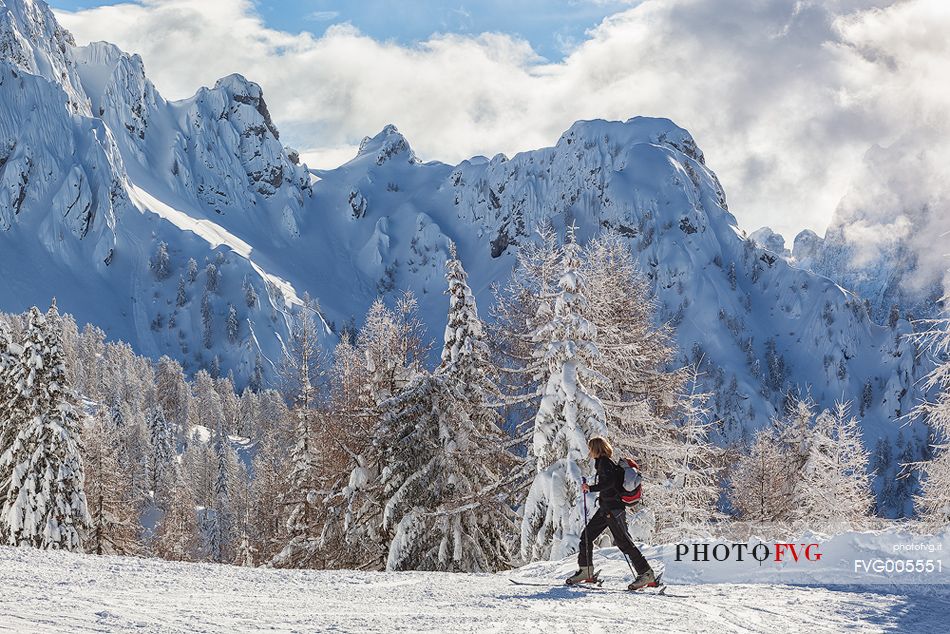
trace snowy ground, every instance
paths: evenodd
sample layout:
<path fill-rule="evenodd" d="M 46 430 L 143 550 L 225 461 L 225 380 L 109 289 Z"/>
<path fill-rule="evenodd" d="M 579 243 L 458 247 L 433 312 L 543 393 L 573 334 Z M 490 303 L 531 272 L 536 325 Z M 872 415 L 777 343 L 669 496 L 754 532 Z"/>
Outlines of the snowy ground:
<path fill-rule="evenodd" d="M 544 564 L 501 575 L 455 575 L 428 573 L 384 573 L 266 570 L 128 558 L 84 556 L 0 547 L 0 631 L 35 632 L 135 631 L 204 632 L 274 631 L 279 632 L 388 632 L 393 631 L 508 632 L 571 632 L 606 631 L 620 625 L 628 632 L 797 632 L 858 631 L 945 632 L 950 608 L 950 592 L 942 587 L 908 587 L 901 591 L 879 587 L 846 590 L 811 586 L 721 585 L 669 586 L 669 596 L 637 595 L 619 591 L 512 585 L 509 576 L 540 582 L 568 564 Z M 619 588 L 622 582 L 621 569 L 608 565 L 606 587 Z"/>

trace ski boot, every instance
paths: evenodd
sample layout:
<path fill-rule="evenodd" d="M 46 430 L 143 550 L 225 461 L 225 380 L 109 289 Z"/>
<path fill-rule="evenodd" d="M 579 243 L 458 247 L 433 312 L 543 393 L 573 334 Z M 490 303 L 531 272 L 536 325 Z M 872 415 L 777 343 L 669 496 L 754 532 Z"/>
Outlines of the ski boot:
<path fill-rule="evenodd" d="M 628 585 L 628 590 L 635 591 L 645 588 L 658 587 L 659 585 L 659 579 L 655 574 L 651 567 L 646 571 L 637 576 L 637 577 L 633 582 Z"/>
<path fill-rule="evenodd" d="M 574 585 L 582 583 L 596 583 L 598 580 L 593 566 L 582 566 L 576 573 L 564 581 L 568 585 Z"/>

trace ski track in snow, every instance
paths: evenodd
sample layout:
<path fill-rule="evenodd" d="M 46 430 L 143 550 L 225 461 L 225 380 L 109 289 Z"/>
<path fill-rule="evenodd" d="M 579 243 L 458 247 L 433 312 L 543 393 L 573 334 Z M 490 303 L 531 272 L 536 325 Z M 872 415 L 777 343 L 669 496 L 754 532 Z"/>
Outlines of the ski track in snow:
<path fill-rule="evenodd" d="M 724 585 L 670 586 L 671 597 L 569 588 L 517 586 L 508 582 L 509 576 L 545 580 L 529 568 L 497 575 L 458 575 L 439 573 L 389 573 L 253 569 L 206 564 L 187 564 L 148 559 L 101 557 L 0 547 L 0 631 L 33 632 L 235 632 L 254 631 L 293 632 L 442 632 L 596 632 L 621 629 L 632 632 L 945 632 L 945 616 L 950 610 L 950 590 L 908 586 L 899 591 L 865 587 L 846 589 L 810 586 Z M 608 576 L 605 587 L 622 587 L 621 579 Z"/>

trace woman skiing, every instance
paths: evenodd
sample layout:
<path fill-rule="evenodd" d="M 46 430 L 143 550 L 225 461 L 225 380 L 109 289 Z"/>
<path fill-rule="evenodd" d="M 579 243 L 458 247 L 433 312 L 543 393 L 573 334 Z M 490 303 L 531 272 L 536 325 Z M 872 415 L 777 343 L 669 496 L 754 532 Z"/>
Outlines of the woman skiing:
<path fill-rule="evenodd" d="M 596 581 L 592 561 L 593 541 L 601 535 L 606 528 L 610 530 L 616 546 L 631 560 L 638 577 L 627 587 L 631 590 L 638 590 L 645 587 L 654 587 L 658 585 L 654 572 L 628 534 L 625 517 L 626 509 L 621 499 L 621 493 L 623 489 L 624 470 L 612 460 L 613 449 L 606 439 L 594 436 L 588 443 L 590 458 L 594 460 L 597 476 L 597 483 L 591 486 L 583 483 L 583 493 L 590 491 L 598 493 L 598 509 L 584 529 L 580 537 L 580 546 L 578 556 L 579 570 L 565 582 L 570 585 L 585 582 Z"/>

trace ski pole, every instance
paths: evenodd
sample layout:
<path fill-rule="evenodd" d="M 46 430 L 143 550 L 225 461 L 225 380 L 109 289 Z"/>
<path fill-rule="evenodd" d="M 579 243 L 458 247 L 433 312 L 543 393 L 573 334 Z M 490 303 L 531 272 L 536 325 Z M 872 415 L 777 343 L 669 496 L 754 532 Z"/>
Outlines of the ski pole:
<path fill-rule="evenodd" d="M 586 492 L 582 490 L 582 498 L 584 515 L 585 523 L 585 528 L 588 521 L 588 514 L 586 500 Z M 582 477 L 582 484 L 586 485 L 586 477 Z"/>
<path fill-rule="evenodd" d="M 624 520 L 622 521 L 618 518 L 611 512 L 611 517 L 614 521 L 618 523 L 618 529 L 623 529 L 623 531 L 626 535 L 629 542 L 632 543 L 632 539 L 630 539 L 629 533 L 626 529 L 626 521 Z M 635 578 L 638 576 L 630 560 L 622 549 L 621 552 L 631 571 Z"/>
<path fill-rule="evenodd" d="M 590 544 L 590 537 L 587 533 L 588 517 L 586 498 L 587 493 L 582 488 L 582 499 L 584 515 L 584 527 L 583 534 L 587 535 L 588 541 Z M 590 555 L 588 561 L 588 565 L 592 565 L 592 545 L 591 543 L 589 551 L 585 550 L 585 553 L 589 552 Z M 582 477 L 582 484 L 586 486 L 586 477 Z M 581 544 L 582 548 L 583 544 Z"/>

